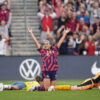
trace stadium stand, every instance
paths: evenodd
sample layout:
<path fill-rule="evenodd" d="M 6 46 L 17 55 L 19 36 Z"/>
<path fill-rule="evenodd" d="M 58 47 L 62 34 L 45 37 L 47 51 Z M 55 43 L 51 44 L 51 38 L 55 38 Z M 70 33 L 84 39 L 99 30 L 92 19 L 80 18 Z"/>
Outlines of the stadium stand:
<path fill-rule="evenodd" d="M 38 7 L 37 4 L 37 0 L 11 0 L 11 10 L 13 14 L 11 29 L 11 32 L 14 39 L 13 38 L 12 45 L 12 55 L 38 55 L 38 53 L 34 44 L 30 36 L 29 37 L 29 33 L 27 31 L 27 26 L 31 26 L 32 27 L 34 31 L 33 31 L 39 41 L 40 39 L 40 33 L 39 35 L 40 31 L 38 30 L 39 24 L 39 22 L 37 16 L 37 11 Z"/>
<path fill-rule="evenodd" d="M 77 0 L 50 0 L 49 2 L 46 0 L 39 0 L 39 10 L 38 15 L 41 19 L 42 16 L 42 19 L 40 23 L 42 22 L 41 28 L 43 30 L 42 28 L 46 28 L 46 27 L 47 24 L 50 30 L 51 30 L 51 28 L 49 24 L 47 22 L 51 23 L 52 22 L 53 24 L 52 23 L 53 30 L 52 30 L 55 34 L 56 36 L 56 40 L 59 40 L 62 34 L 63 34 L 63 30 L 66 28 L 70 28 L 71 30 L 72 31 L 68 34 L 70 35 L 66 37 L 59 51 L 60 51 L 60 54 L 66 55 L 64 54 L 71 55 L 83 55 L 83 52 L 87 52 L 88 55 L 93 55 L 99 51 L 100 47 L 100 33 L 99 35 L 100 29 L 100 1 L 96 0 Z M 52 21 L 50 22 L 50 18 L 52 13 L 56 13 L 56 16 L 54 20 Z M 42 23 L 44 22 L 45 20 L 45 23 Z M 46 30 L 48 29 L 44 29 Z M 40 16 L 41 14 L 41 17 Z M 45 32 L 46 34 L 46 31 Z M 42 32 L 41 33 L 42 35 Z M 43 40 L 43 37 L 42 38 Z"/>
<path fill-rule="evenodd" d="M 10 0 L 1 0 L 0 3 L 0 55 L 3 56 L 8 55 L 8 49 L 9 41 L 7 40 L 11 40 L 10 27 L 12 17 L 12 13 L 10 11 Z"/>
<path fill-rule="evenodd" d="M 7 6 L 7 1 L 10 1 L 11 3 L 11 11 L 13 15 L 12 17 L 12 21 L 10 29 L 13 39 L 11 42 L 11 49 L 9 55 L 39 55 L 39 54 L 28 32 L 27 31 L 27 27 L 30 26 L 32 27 L 34 33 L 38 40 L 39 41 L 41 42 L 41 31 L 39 28 L 43 29 L 41 22 L 37 15 L 41 10 L 43 11 L 44 9 L 44 12 L 50 10 L 50 12 L 55 13 L 56 13 L 57 16 L 52 21 L 54 33 L 54 40 L 58 41 L 61 36 L 62 32 L 62 30 L 65 28 L 61 25 L 65 25 L 65 27 L 67 27 L 71 28 L 72 31 L 69 34 L 68 38 L 65 39 L 59 51 L 60 51 L 60 54 L 75 55 L 83 54 L 84 51 L 86 51 L 92 47 L 88 47 L 87 49 L 87 45 L 91 45 L 91 43 L 86 40 L 88 39 L 89 41 L 89 35 L 94 35 L 93 38 L 95 38 L 95 41 L 93 40 L 93 47 L 92 45 L 93 55 L 95 50 L 100 51 L 100 36 L 99 32 L 100 32 L 99 26 L 100 22 L 99 23 L 98 18 L 100 21 L 100 15 L 99 11 L 100 9 L 99 5 L 92 0 L 78 0 L 78 2 L 76 2 L 73 0 L 47 0 L 47 4 L 45 1 L 46 0 L 4 0 L 6 1 L 5 3 Z M 92 18 L 95 17 L 97 21 L 95 23 L 95 19 Z M 52 37 L 49 33 L 48 37 Z M 91 13 L 92 9 L 94 11 Z M 93 17 L 93 13 L 93 12 L 95 13 Z M 96 46 L 94 43 L 96 41 Z M 97 49 L 94 48 L 97 47 Z M 46 25 L 45 28 L 47 27 Z M 1 7 L 1 3 L 0 5 Z M 66 17 L 67 15 L 67 19 Z M 95 30 L 94 28 L 95 26 Z"/>

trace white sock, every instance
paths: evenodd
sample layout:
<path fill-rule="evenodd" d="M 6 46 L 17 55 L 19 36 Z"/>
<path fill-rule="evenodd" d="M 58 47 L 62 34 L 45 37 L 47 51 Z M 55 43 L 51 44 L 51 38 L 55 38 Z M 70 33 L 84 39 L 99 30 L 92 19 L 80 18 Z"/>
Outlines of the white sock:
<path fill-rule="evenodd" d="M 3 89 L 11 89 L 11 85 L 3 85 Z"/>

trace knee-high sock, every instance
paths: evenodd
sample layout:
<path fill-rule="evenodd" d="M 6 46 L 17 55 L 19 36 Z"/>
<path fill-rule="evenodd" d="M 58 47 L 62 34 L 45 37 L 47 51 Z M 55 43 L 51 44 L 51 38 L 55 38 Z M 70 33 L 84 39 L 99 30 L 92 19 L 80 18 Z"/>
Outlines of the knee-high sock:
<path fill-rule="evenodd" d="M 11 85 L 3 85 L 3 89 L 11 89 Z"/>
<path fill-rule="evenodd" d="M 36 86 L 35 89 L 37 91 L 45 91 L 45 87 L 43 86 Z"/>
<path fill-rule="evenodd" d="M 53 88 L 56 90 L 70 90 L 71 88 L 71 86 L 69 85 L 58 85 Z"/>

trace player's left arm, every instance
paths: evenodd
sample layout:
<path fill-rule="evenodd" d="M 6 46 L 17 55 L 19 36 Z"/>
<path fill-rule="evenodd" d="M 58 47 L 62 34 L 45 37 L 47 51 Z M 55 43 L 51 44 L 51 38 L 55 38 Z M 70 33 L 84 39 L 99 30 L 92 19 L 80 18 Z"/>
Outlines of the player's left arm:
<path fill-rule="evenodd" d="M 70 31 L 70 29 L 68 27 L 65 31 L 64 29 L 63 35 L 57 44 L 57 46 L 59 49 L 61 45 L 67 35 Z"/>

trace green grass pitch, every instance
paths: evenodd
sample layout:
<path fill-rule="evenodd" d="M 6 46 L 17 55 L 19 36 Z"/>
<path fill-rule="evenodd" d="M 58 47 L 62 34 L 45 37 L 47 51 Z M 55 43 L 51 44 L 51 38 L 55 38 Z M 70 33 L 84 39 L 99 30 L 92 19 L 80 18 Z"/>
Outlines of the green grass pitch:
<path fill-rule="evenodd" d="M 95 88 L 91 90 L 77 91 L 54 91 L 50 92 L 44 91 L 45 92 L 40 91 L 28 92 L 23 90 L 17 91 L 9 91 L 11 90 L 7 91 L 8 90 L 0 92 L 0 100 L 100 100 L 100 90 L 96 88 Z M 82 82 L 82 80 L 61 80 L 56 82 L 58 83 L 56 84 L 67 84 L 74 85 L 78 84 Z M 3 82 L 5 84 L 9 84 L 15 81 L 0 81 L 0 83 Z"/>

